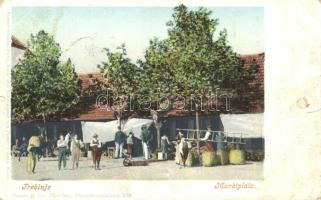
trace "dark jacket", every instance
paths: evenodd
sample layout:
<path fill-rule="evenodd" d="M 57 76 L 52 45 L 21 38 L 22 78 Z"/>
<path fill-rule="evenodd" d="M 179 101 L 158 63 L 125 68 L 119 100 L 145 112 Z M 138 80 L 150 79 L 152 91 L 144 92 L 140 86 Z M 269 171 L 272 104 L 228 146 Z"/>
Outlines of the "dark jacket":
<path fill-rule="evenodd" d="M 115 134 L 115 142 L 118 143 L 124 143 L 126 139 L 126 137 L 125 133 L 121 131 L 117 131 Z"/>
<path fill-rule="evenodd" d="M 152 136 L 151 132 L 147 129 L 143 129 L 141 133 L 141 140 L 146 143 L 149 144 L 152 140 Z"/>

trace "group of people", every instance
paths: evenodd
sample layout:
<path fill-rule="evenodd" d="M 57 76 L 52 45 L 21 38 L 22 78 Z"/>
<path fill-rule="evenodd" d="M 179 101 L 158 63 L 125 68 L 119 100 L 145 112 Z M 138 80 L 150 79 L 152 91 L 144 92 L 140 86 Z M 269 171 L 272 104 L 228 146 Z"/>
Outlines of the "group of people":
<path fill-rule="evenodd" d="M 78 168 L 79 164 L 80 154 L 82 146 L 83 148 L 83 143 L 80 139 L 79 140 L 77 135 L 74 135 L 72 139 L 70 134 L 69 132 L 66 136 L 66 138 L 62 133 L 57 141 L 58 157 L 58 170 L 61 170 L 61 165 L 65 170 L 66 166 L 66 157 L 71 154 L 72 160 L 72 164 L 73 168 Z M 27 172 L 34 173 L 35 173 L 36 161 L 36 157 L 41 147 L 42 142 L 39 136 L 32 136 L 29 140 L 26 151 L 27 151 Z M 22 155 L 19 155 L 19 162 L 20 160 L 20 156 Z"/>
<path fill-rule="evenodd" d="M 80 158 L 81 150 L 84 146 L 83 142 L 79 139 L 77 135 L 71 136 L 69 131 L 65 137 L 62 133 L 57 141 L 58 157 L 58 170 L 65 169 L 66 167 L 66 158 L 71 154 L 72 165 L 72 169 L 78 168 Z M 134 136 L 133 132 L 129 132 L 128 137 L 119 126 L 115 136 L 115 148 L 116 146 L 114 157 L 116 159 L 125 156 L 123 152 L 125 141 L 127 145 L 127 153 L 130 159 L 132 158 L 134 151 Z M 185 165 L 191 144 L 187 139 L 182 129 L 179 129 L 177 134 L 175 158 L 176 165 L 177 164 L 185 166 Z M 90 142 L 90 145 L 93 167 L 96 171 L 100 169 L 100 163 L 102 152 L 102 142 L 98 139 L 98 135 L 94 133 Z M 153 140 L 153 136 L 145 124 L 141 128 L 141 133 L 140 137 L 141 139 L 144 158 L 146 160 L 151 159 L 151 155 Z M 28 145 L 25 144 L 27 140 L 23 139 L 22 145 L 28 155 L 27 162 L 27 171 L 34 173 L 36 162 L 36 155 L 38 147 L 36 147 L 32 144 L 30 144 L 30 139 Z M 219 134 L 214 136 L 217 140 L 215 145 L 210 139 L 211 133 L 212 135 L 211 127 L 207 127 L 207 131 L 204 137 L 199 140 L 202 141 L 206 141 L 206 149 L 223 149 L 224 145 L 223 140 L 225 135 Z M 169 145 L 173 142 L 170 142 L 166 134 L 163 134 L 161 138 L 161 150 L 163 154 L 163 159 L 168 160 Z M 19 161 L 20 159 L 21 153 L 19 156 Z"/>
<path fill-rule="evenodd" d="M 74 135 L 72 138 L 69 132 L 64 138 L 64 136 L 63 134 L 61 134 L 59 140 L 57 141 L 58 157 L 58 170 L 61 170 L 61 165 L 63 165 L 64 170 L 66 167 L 66 157 L 69 155 L 71 155 L 72 159 L 72 169 L 78 168 L 79 164 L 80 155 L 81 149 L 84 145 L 82 141 L 80 139 L 79 140 L 77 135 Z"/>

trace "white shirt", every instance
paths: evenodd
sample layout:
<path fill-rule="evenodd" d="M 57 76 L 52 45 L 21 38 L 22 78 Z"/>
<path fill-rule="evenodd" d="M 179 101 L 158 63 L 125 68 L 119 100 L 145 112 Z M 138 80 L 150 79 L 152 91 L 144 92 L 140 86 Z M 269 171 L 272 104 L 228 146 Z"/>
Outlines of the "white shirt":
<path fill-rule="evenodd" d="M 183 137 L 182 137 L 179 144 L 179 151 L 182 155 L 183 153 L 183 145 L 186 139 Z"/>
<path fill-rule="evenodd" d="M 98 146 L 96 147 L 101 148 L 102 144 L 100 140 L 98 139 L 93 138 L 90 143 L 90 147 L 93 147 Z"/>
<path fill-rule="evenodd" d="M 165 135 L 164 134 L 161 138 L 161 140 L 163 140 L 167 141 L 168 144 L 170 144 L 170 143 L 167 136 Z"/>
<path fill-rule="evenodd" d="M 65 140 L 67 144 L 70 140 L 71 138 L 71 137 L 69 133 L 65 136 Z"/>
<path fill-rule="evenodd" d="M 57 146 L 58 148 L 61 147 L 66 147 L 66 141 L 64 140 L 59 139 L 57 142 Z"/>
<path fill-rule="evenodd" d="M 209 131 L 207 131 L 203 139 L 202 137 L 201 140 L 202 141 L 208 140 L 211 134 L 211 132 Z"/>

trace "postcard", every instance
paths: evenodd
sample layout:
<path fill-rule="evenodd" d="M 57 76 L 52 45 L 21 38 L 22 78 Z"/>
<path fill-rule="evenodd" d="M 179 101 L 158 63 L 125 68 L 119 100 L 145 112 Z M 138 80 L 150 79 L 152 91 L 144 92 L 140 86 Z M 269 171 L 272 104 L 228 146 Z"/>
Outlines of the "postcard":
<path fill-rule="evenodd" d="M 321 144 L 321 53 L 320 2 L 263 2 L 236 1 L 227 3 L 220 1 L 206 2 L 178 1 L 88 1 L 78 2 L 4 1 L 1 5 L 1 28 L 5 34 L 1 35 L 1 96 L 0 100 L 1 116 L 1 165 L 0 198 L 5 199 L 151 199 L 193 199 L 198 198 L 237 199 L 321 199 Z"/>

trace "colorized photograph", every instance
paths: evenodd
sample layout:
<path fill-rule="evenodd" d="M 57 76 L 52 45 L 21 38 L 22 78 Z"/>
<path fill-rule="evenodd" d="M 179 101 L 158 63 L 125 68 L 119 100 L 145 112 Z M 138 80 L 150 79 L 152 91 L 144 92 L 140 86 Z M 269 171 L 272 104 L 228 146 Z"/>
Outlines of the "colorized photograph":
<path fill-rule="evenodd" d="M 263 127 L 264 117 L 264 7 L 191 7 L 181 4 L 174 7 L 12 7 L 11 20 L 11 170 L 12 180 L 33 180 L 40 181 L 63 180 L 263 180 L 263 172 L 265 151 Z"/>

